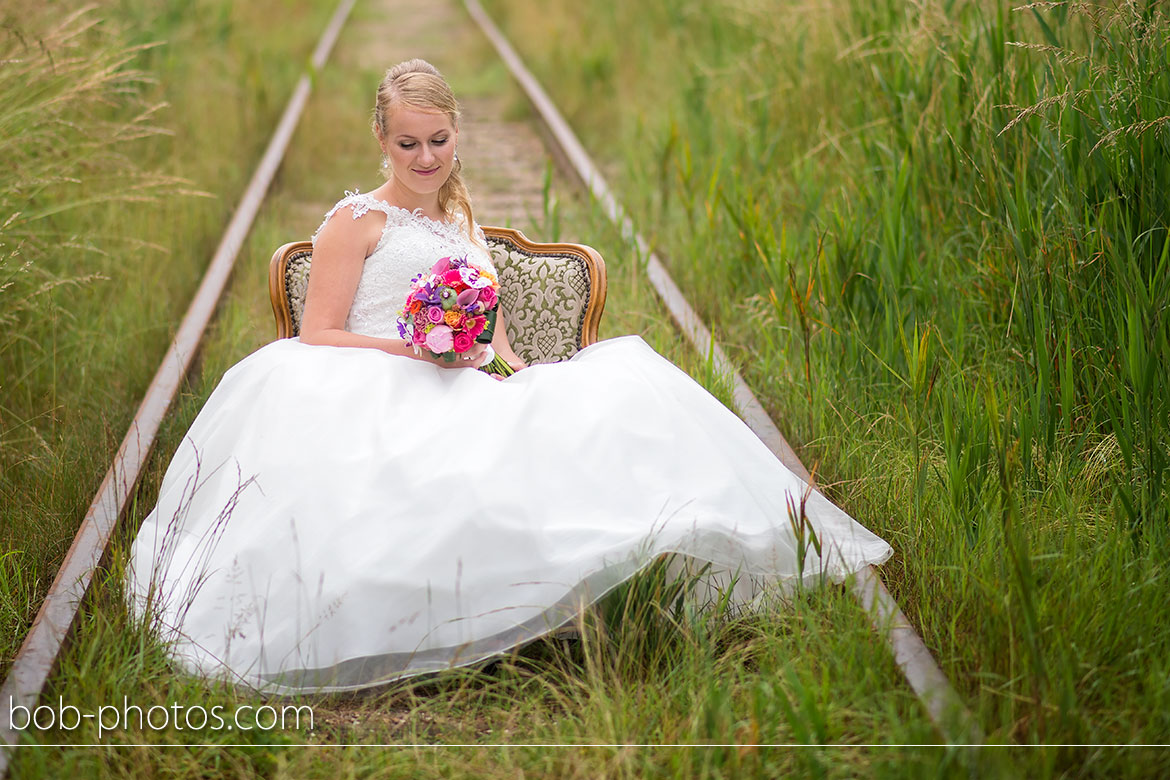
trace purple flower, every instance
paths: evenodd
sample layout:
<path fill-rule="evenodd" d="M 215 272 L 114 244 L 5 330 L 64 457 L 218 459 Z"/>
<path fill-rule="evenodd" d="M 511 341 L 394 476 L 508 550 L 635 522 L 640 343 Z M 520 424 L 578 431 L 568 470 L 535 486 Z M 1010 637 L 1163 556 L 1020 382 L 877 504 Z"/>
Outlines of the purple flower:
<path fill-rule="evenodd" d="M 491 281 L 487 277 L 481 276 L 480 269 L 470 265 L 460 269 L 460 274 L 464 282 L 473 288 L 483 288 L 491 285 Z"/>
<path fill-rule="evenodd" d="M 460 293 L 459 294 L 456 300 L 458 306 L 465 309 L 473 305 L 479 297 L 480 291 L 474 288 L 471 288 Z"/>
<path fill-rule="evenodd" d="M 424 303 L 432 304 L 436 304 L 440 303 L 439 295 L 440 291 L 439 287 L 431 282 L 427 282 L 421 286 L 414 294 L 414 298 Z"/>

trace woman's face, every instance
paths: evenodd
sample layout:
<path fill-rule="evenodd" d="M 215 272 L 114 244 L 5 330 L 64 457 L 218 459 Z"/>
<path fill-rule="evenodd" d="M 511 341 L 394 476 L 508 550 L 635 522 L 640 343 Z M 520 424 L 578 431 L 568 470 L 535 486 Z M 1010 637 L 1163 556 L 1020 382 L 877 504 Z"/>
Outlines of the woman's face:
<path fill-rule="evenodd" d="M 382 147 L 389 160 L 395 182 L 418 194 L 437 192 L 450 175 L 454 157 L 457 132 L 446 113 L 424 111 L 399 105 L 390 111 L 386 123 L 386 135 L 382 140 Z"/>

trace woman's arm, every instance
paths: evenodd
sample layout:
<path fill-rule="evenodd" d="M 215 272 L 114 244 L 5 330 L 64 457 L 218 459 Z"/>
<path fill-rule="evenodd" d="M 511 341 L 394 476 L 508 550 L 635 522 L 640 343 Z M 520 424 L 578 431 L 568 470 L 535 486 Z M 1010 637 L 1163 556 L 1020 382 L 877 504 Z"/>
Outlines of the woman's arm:
<path fill-rule="evenodd" d="M 371 211 L 353 220 L 351 207 L 340 209 L 317 234 L 310 271 L 300 335 L 300 340 L 305 344 L 371 348 L 448 367 L 477 367 L 484 362 L 486 348 L 478 344 L 466 353 L 472 360 L 450 363 L 432 358 L 426 350 L 417 355 L 412 345 L 399 338 L 381 338 L 357 334 L 347 331 L 344 326 L 356 292 L 366 257 L 371 253 L 381 236 L 384 220 L 380 212 Z"/>

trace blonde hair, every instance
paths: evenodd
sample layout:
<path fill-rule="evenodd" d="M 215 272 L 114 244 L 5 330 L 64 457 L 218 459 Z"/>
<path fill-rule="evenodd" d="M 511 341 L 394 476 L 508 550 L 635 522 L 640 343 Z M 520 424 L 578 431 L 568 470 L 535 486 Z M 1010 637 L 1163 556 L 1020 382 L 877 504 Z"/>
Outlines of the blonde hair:
<path fill-rule="evenodd" d="M 458 104 L 450 87 L 437 69 L 423 59 L 413 59 L 398 64 L 388 70 L 377 91 L 376 102 L 373 112 L 372 130 L 380 142 L 385 140 L 390 112 L 398 105 L 408 106 L 418 110 L 445 113 L 456 128 L 460 114 Z M 455 158 L 449 176 L 438 192 L 439 210 L 453 216 L 458 212 L 462 214 L 469 237 L 476 242 L 470 193 L 461 175 L 462 162 Z"/>

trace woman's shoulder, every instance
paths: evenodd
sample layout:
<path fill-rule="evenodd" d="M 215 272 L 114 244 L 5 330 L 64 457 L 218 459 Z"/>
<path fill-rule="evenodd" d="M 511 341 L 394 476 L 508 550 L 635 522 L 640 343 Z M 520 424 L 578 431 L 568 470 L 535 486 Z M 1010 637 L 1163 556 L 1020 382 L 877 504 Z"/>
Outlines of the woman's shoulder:
<path fill-rule="evenodd" d="M 321 224 L 312 236 L 314 244 L 322 230 L 338 213 L 349 213 L 353 222 L 357 222 L 371 212 L 377 212 L 383 217 L 376 222 L 384 232 L 395 226 L 414 226 L 428 232 L 449 240 L 467 234 L 466 221 L 462 214 L 456 212 L 449 221 L 438 221 L 424 215 L 420 208 L 414 211 L 394 205 L 369 193 L 355 192 L 346 191 L 344 197 L 327 212 Z M 474 229 L 476 235 L 483 241 L 482 231 L 476 223 Z"/>
<path fill-rule="evenodd" d="M 354 222 L 376 207 L 376 201 L 369 195 L 356 190 L 351 192 L 347 190 L 343 198 L 336 203 L 326 212 L 322 221 L 310 239 L 315 244 L 322 231 L 338 212 L 349 211 Z"/>
<path fill-rule="evenodd" d="M 365 193 L 356 190 L 345 192 L 345 196 L 340 200 L 326 213 L 322 222 L 311 238 L 315 245 L 319 235 L 325 227 L 338 213 L 347 214 L 352 218 L 346 222 L 357 222 L 373 211 L 382 217 L 375 222 L 380 229 L 396 224 L 405 224 L 410 221 L 413 215 L 409 211 L 392 205 L 370 193 Z"/>

